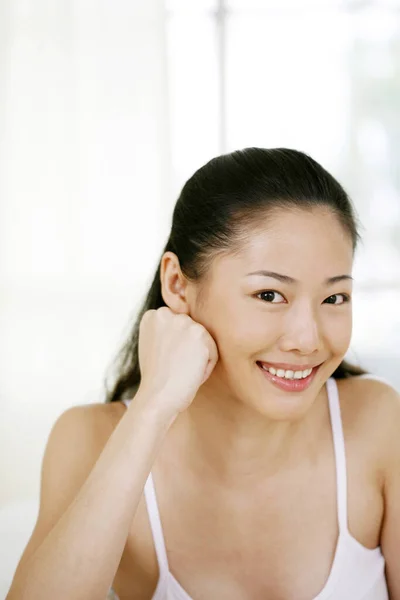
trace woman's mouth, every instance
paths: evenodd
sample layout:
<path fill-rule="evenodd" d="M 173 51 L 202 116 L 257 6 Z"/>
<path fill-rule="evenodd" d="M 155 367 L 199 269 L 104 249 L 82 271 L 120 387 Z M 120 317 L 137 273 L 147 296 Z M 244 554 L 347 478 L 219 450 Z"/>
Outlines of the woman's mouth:
<path fill-rule="evenodd" d="M 299 392 L 303 391 L 309 387 L 321 365 L 318 365 L 312 368 L 306 369 L 291 370 L 277 369 L 273 367 L 257 361 L 257 365 L 266 379 L 282 390 L 292 392 Z"/>

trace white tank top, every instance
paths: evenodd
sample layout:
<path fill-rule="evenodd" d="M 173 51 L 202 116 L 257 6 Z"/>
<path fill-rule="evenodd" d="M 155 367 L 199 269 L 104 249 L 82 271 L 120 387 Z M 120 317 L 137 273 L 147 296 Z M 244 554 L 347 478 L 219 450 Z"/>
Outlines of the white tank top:
<path fill-rule="evenodd" d="M 385 561 L 380 548 L 368 549 L 358 542 L 349 532 L 347 523 L 347 486 L 345 449 L 337 385 L 335 379 L 331 378 L 326 382 L 329 401 L 330 416 L 333 435 L 336 469 L 339 534 L 334 558 L 329 577 L 323 589 L 313 600 L 389 600 L 388 592 L 384 573 L 385 567 Z M 160 516 L 151 472 L 145 484 L 144 492 L 159 568 L 159 579 L 152 600 L 193 600 L 170 572 Z M 119 600 L 114 592 L 110 590 L 109 599 Z M 125 405 L 129 406 L 129 400 L 124 400 Z"/>

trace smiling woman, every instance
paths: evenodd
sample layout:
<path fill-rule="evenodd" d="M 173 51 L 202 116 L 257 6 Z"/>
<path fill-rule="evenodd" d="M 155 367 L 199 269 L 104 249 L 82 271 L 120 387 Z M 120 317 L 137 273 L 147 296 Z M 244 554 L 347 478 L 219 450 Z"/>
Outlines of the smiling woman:
<path fill-rule="evenodd" d="M 195 173 L 184 186 L 174 210 L 171 231 L 148 294 L 119 359 L 117 378 L 104 403 L 67 411 L 54 426 L 44 458 L 41 509 L 38 522 L 17 571 L 8 600 L 24 597 L 67 599 L 118 597 L 122 600 L 191 600 L 196 598 L 330 600 L 389 600 L 400 600 L 400 578 L 398 568 L 400 520 L 400 401 L 393 388 L 362 375 L 343 361 L 352 335 L 352 266 L 358 235 L 352 204 L 340 184 L 312 158 L 295 150 L 250 148 L 214 158 Z"/>
<path fill-rule="evenodd" d="M 272 219 L 278 215 L 291 213 L 294 219 L 300 209 L 305 217 L 318 213 L 316 218 L 308 221 L 315 226 L 304 232 L 307 237 L 314 229 L 319 238 L 309 240 L 308 266 L 312 269 L 320 254 L 319 239 L 324 240 L 326 233 L 332 226 L 337 229 L 336 247 L 331 251 L 331 256 L 336 256 L 341 247 L 351 248 L 346 267 L 351 270 L 353 256 L 359 237 L 354 209 L 345 191 L 335 179 L 313 159 L 298 151 L 286 149 L 275 149 L 249 148 L 244 150 L 214 158 L 195 173 L 184 186 L 175 208 L 171 234 L 162 254 L 169 251 L 177 254 L 182 272 L 188 280 L 196 281 L 204 275 L 214 255 L 226 254 L 237 255 L 243 252 L 243 242 L 252 240 L 253 246 L 256 232 L 261 230 L 261 241 L 267 232 L 274 233 Z M 138 336 L 141 317 L 147 310 L 167 306 L 161 291 L 160 262 L 147 297 L 138 315 L 130 337 L 117 359 L 120 365 L 119 376 L 113 389 L 107 396 L 107 401 L 116 401 L 124 397 L 130 397 L 141 381 L 138 359 Z M 296 220 L 289 233 L 283 250 L 289 257 L 289 272 L 294 268 L 290 260 L 296 254 L 295 241 L 300 238 Z M 338 379 L 365 373 L 362 369 L 343 360 L 337 365 L 333 376 Z M 286 284 L 295 284 L 296 280 L 293 275 L 272 273 L 262 269 L 255 269 L 253 275 L 257 274 L 272 277 Z M 334 273 L 327 276 L 326 285 L 340 283 L 343 279 L 351 281 L 351 274 Z"/>

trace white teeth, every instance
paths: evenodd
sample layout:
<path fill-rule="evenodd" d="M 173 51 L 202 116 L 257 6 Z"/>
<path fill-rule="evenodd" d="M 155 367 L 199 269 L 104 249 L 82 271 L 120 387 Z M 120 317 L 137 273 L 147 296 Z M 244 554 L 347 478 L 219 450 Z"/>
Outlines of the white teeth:
<path fill-rule="evenodd" d="M 286 370 L 280 369 L 276 369 L 273 367 L 267 367 L 266 365 L 262 365 L 262 369 L 269 371 L 273 375 L 281 378 L 290 379 L 300 379 L 308 377 L 312 373 L 312 368 L 301 371 Z"/>

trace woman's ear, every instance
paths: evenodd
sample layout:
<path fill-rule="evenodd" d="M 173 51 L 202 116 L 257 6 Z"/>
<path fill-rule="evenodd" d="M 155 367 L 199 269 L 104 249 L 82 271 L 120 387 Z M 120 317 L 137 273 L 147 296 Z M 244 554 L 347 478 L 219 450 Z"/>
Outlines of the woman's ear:
<path fill-rule="evenodd" d="M 188 287 L 187 281 L 181 271 L 178 257 L 172 252 L 168 251 L 162 256 L 160 268 L 161 294 L 165 303 L 173 312 L 189 314 L 189 307 L 187 295 Z"/>

